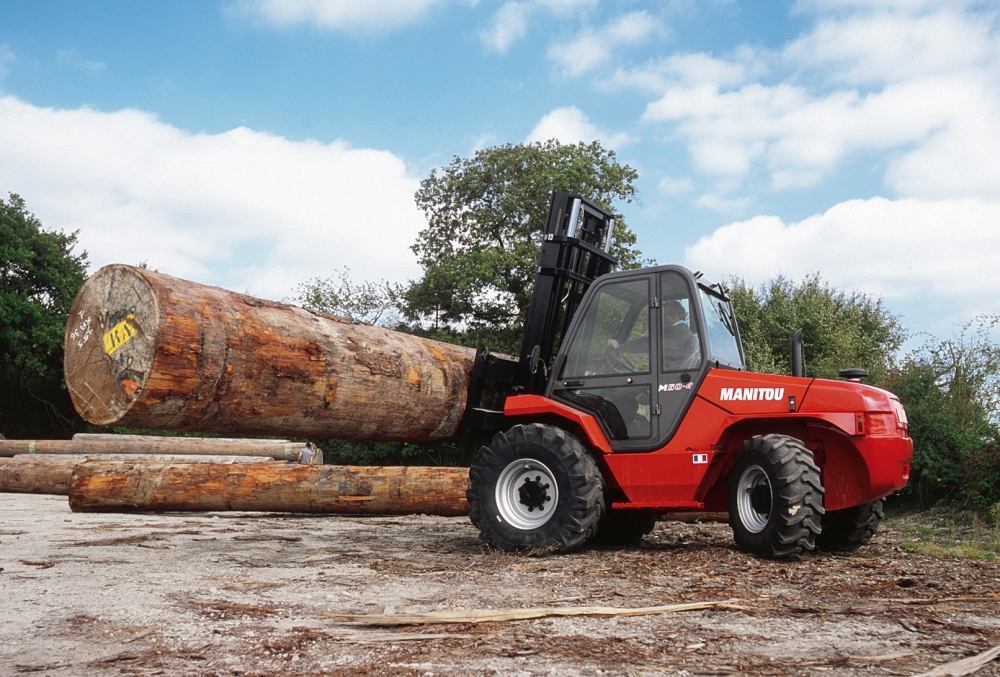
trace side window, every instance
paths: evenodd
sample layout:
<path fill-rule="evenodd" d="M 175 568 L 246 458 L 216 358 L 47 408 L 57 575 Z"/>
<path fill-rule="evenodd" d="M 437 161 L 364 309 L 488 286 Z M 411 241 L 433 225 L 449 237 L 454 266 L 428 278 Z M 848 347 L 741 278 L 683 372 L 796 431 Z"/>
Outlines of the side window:
<path fill-rule="evenodd" d="M 571 378 L 623 374 L 641 374 L 650 372 L 649 310 L 650 302 L 649 284 L 646 278 L 607 284 L 600 288 L 586 309 L 579 328 L 567 353 L 566 365 L 560 378 Z"/>
<path fill-rule="evenodd" d="M 691 315 L 692 308 L 690 288 L 682 275 L 672 272 L 660 275 L 660 295 L 662 336 L 661 353 L 661 371 L 691 370 L 696 369 L 701 365 L 702 353 L 698 336 L 695 332 L 697 327 Z"/>
<path fill-rule="evenodd" d="M 700 292 L 713 360 L 718 360 L 742 369 L 743 365 L 735 325 L 735 320 L 730 303 L 702 288 Z"/>

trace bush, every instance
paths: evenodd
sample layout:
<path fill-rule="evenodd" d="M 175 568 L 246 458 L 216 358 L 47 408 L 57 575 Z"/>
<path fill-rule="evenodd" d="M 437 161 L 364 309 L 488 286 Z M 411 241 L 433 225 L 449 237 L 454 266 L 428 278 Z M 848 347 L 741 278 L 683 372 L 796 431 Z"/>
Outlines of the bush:
<path fill-rule="evenodd" d="M 955 338 L 943 340 L 931 339 L 922 347 L 907 355 L 898 367 L 886 375 L 880 385 L 897 394 L 906 408 L 911 436 L 914 441 L 914 456 L 910 481 L 903 495 L 923 507 L 938 499 L 948 499 L 984 511 L 1000 500 L 1000 351 L 1000 346 L 992 342 L 991 332 L 1000 321 L 1000 316 L 982 316 L 965 325 Z"/>

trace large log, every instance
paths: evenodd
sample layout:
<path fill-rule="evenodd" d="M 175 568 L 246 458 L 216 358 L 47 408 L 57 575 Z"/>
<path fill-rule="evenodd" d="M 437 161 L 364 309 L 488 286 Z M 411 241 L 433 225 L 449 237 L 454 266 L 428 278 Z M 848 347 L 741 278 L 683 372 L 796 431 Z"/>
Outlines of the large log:
<path fill-rule="evenodd" d="M 466 515 L 470 509 L 465 495 L 469 482 L 468 469 L 436 467 L 390 467 L 310 466 L 290 464 L 205 464 L 102 462 L 92 461 L 76 466 L 69 489 L 69 503 L 72 510 L 79 512 L 186 511 L 221 511 L 228 510 L 350 514 L 424 514 L 446 516 Z"/>
<path fill-rule="evenodd" d="M 100 461 L 158 462 L 209 463 L 229 464 L 236 463 L 275 463 L 274 459 L 266 457 L 228 456 L 193 456 L 161 454 L 135 455 L 114 454 L 102 455 L 32 454 L 30 455 L 18 455 L 11 458 L 0 458 L 0 493 L 25 493 L 67 495 L 69 484 L 74 468 L 81 463 L 93 460 Z"/>
<path fill-rule="evenodd" d="M 454 437 L 462 419 L 475 350 L 451 345 L 207 286 L 120 264 L 101 268 L 83 285 L 72 307 L 65 334 L 65 380 L 75 406 L 85 420 L 99 425 L 117 424 L 136 428 L 360 440 L 440 441 Z"/>
<path fill-rule="evenodd" d="M 0 457 L 11 457 L 21 454 L 147 454 L 163 454 L 209 456 L 257 456 L 280 460 L 298 460 L 301 452 L 308 450 L 312 455 L 312 462 L 322 464 L 322 452 L 310 443 L 298 443 L 285 440 L 269 440 L 222 438 L 167 437 L 157 436 L 100 434 L 77 434 L 70 440 L 0 440 Z"/>

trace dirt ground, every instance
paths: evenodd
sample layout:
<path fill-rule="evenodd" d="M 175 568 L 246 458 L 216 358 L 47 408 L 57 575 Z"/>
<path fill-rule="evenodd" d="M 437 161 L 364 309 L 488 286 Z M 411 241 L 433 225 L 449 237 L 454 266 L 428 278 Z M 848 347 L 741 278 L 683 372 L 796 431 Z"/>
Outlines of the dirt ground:
<path fill-rule="evenodd" d="M 799 563 L 767 562 L 736 551 L 727 525 L 663 522 L 638 546 L 534 557 L 499 554 L 480 547 L 475 530 L 465 518 L 370 518 L 233 513 L 152 515 L 72 514 L 64 497 L 0 494 L 0 675 L 592 675 L 810 675 L 914 675 L 1000 644 L 1000 565 L 989 552 L 921 547 L 921 538 L 942 531 L 909 518 L 889 519 L 873 545 L 849 555 L 816 554 Z M 328 614 L 369 614 L 504 608 L 602 606 L 626 608 L 729 599 L 742 608 L 612 618 L 566 617 L 494 623 L 385 627 L 334 621 Z M 1000 662 L 994 660 L 976 674 L 1000 676 Z"/>

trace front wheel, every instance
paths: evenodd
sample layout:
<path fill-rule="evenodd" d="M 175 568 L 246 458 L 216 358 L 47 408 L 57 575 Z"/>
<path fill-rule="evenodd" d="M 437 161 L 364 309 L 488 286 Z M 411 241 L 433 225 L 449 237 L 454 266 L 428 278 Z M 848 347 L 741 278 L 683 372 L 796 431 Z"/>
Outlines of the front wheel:
<path fill-rule="evenodd" d="M 730 472 L 729 487 L 729 520 L 737 546 L 744 551 L 769 559 L 801 559 L 807 551 L 814 550 L 820 530 L 820 520 L 824 512 L 823 503 L 824 491 L 813 455 L 799 440 L 784 435 L 754 436 L 743 445 Z"/>
<path fill-rule="evenodd" d="M 603 480 L 595 462 L 579 440 L 560 428 L 539 424 L 517 425 L 506 432 L 500 433 L 482 450 L 470 471 L 470 487 L 466 493 L 471 507 L 470 519 L 480 530 L 480 538 L 498 549 L 507 551 L 533 548 L 566 551 L 578 547 L 592 537 L 604 512 Z"/>

